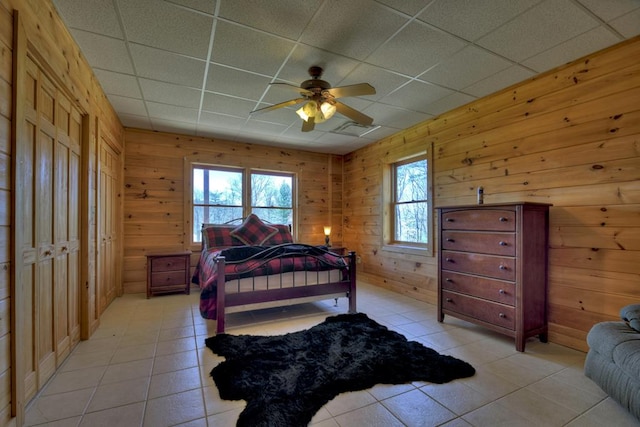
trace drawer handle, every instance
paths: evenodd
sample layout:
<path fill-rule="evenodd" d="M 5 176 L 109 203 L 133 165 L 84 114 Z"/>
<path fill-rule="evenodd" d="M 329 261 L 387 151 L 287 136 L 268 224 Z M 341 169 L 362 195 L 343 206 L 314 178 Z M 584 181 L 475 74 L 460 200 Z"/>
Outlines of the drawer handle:
<path fill-rule="evenodd" d="M 452 218 L 446 218 L 446 221 L 449 222 L 453 222 L 456 221 Z"/>
<path fill-rule="evenodd" d="M 504 241 L 500 241 L 499 244 L 501 246 L 507 246 L 507 243 Z"/>
<path fill-rule="evenodd" d="M 446 298 L 446 302 L 451 303 L 454 301 L 450 298 Z"/>
<path fill-rule="evenodd" d="M 499 221 L 502 222 L 506 222 L 509 220 L 505 217 L 499 217 Z"/>
<path fill-rule="evenodd" d="M 447 238 L 446 241 L 449 242 L 455 242 L 455 240 L 451 238 Z"/>
<path fill-rule="evenodd" d="M 499 313 L 499 317 L 504 319 L 505 317 L 506 319 L 506 315 L 503 313 Z"/>
<path fill-rule="evenodd" d="M 507 293 L 503 290 L 505 289 L 499 289 L 499 294 L 503 295 Z"/>
<path fill-rule="evenodd" d="M 448 258 L 448 257 L 444 260 L 447 262 L 451 263 L 455 263 L 455 262 L 452 258 Z"/>
<path fill-rule="evenodd" d="M 499 269 L 504 271 L 508 270 L 508 267 L 504 265 L 500 265 L 499 268 Z"/>
<path fill-rule="evenodd" d="M 452 279 L 447 277 L 446 279 L 445 277 L 445 281 L 450 283 L 454 281 Z"/>

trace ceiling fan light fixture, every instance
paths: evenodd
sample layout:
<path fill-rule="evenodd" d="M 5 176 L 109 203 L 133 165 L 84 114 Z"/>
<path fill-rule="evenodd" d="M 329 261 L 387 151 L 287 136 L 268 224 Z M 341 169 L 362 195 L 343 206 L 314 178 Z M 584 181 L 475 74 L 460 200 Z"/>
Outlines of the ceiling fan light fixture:
<path fill-rule="evenodd" d="M 296 112 L 301 119 L 307 122 L 310 117 L 315 117 L 318 111 L 318 109 L 316 103 L 312 101 L 310 101 L 306 103 L 299 109 Z"/>
<path fill-rule="evenodd" d="M 320 109 L 323 115 L 325 120 L 329 119 L 335 114 L 336 110 L 336 106 L 333 104 L 329 102 L 326 101 L 321 104 Z"/>

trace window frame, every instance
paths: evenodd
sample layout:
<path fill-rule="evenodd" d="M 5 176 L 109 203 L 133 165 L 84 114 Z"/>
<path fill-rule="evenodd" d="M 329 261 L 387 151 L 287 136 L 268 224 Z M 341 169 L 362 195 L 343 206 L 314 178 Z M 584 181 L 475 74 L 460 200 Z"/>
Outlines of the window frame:
<path fill-rule="evenodd" d="M 253 206 L 252 199 L 252 193 L 251 178 L 253 174 L 280 176 L 291 178 L 291 214 L 292 222 L 291 226 L 294 239 L 297 233 L 297 173 L 288 171 L 277 171 L 265 169 L 246 167 L 240 167 L 203 162 L 204 161 L 189 161 L 185 158 L 185 197 L 188 201 L 185 204 L 184 215 L 184 227 L 187 240 L 186 244 L 193 250 L 202 246 L 202 242 L 194 240 L 193 234 L 194 209 L 198 206 L 203 206 L 203 204 L 195 204 L 193 195 L 194 183 L 194 169 L 206 169 L 216 171 L 224 171 L 237 172 L 241 173 L 242 187 L 242 205 L 222 205 L 220 206 L 242 207 L 242 218 L 246 218 L 253 210 L 253 208 L 267 209 L 271 208 L 290 209 L 286 207 Z M 198 228 L 202 225 L 198 223 Z"/>
<path fill-rule="evenodd" d="M 383 220 L 382 249 L 386 251 L 408 254 L 426 256 L 433 256 L 434 252 L 434 213 L 432 183 L 433 182 L 432 175 L 433 164 L 432 157 L 432 150 L 430 149 L 424 151 L 403 157 L 399 158 L 388 159 L 384 165 L 383 176 Z M 426 201 L 427 205 L 427 243 L 409 242 L 396 240 L 395 233 L 397 197 L 396 192 L 396 188 L 397 176 L 396 171 L 398 167 L 426 159 L 427 165 Z"/>

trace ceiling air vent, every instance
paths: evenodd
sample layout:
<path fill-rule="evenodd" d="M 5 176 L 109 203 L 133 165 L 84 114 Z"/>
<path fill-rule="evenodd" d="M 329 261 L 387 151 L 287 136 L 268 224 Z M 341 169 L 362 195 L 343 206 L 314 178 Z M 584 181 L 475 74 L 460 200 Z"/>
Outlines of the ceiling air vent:
<path fill-rule="evenodd" d="M 338 134 L 351 136 L 362 137 L 367 134 L 381 127 L 382 126 L 376 125 L 363 125 L 353 121 L 348 121 L 329 132 Z"/>

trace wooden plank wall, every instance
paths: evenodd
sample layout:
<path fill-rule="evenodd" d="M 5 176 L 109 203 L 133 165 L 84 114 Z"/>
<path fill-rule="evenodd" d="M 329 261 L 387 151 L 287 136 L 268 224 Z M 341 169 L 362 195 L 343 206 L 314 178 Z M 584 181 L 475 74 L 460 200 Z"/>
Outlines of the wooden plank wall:
<path fill-rule="evenodd" d="M 97 126 L 121 143 L 124 139 L 123 128 L 86 61 L 62 22 L 50 0 L 0 0 L 0 202 L 0 425 L 15 425 L 18 418 L 11 416 L 11 378 L 12 374 L 10 340 L 11 332 L 11 319 L 20 313 L 11 313 L 10 306 L 11 276 L 11 199 L 12 151 L 11 146 L 13 71 L 13 13 L 17 8 L 31 46 L 41 57 L 48 73 L 62 86 L 84 110 L 87 115 L 83 124 L 87 143 L 83 150 L 83 156 L 87 156 L 83 162 L 83 195 L 85 209 L 81 233 L 84 239 L 81 256 L 83 265 L 82 278 L 86 285 L 85 304 L 83 308 L 84 340 L 96 328 L 98 319 L 92 316 L 91 302 L 94 297 L 97 278 L 95 269 L 96 249 L 95 233 L 96 229 L 95 209 L 96 205 L 96 138 Z"/>
<path fill-rule="evenodd" d="M 395 151 L 410 152 L 434 145 L 434 202 L 436 206 L 476 203 L 476 187 L 484 186 L 485 203 L 527 201 L 551 203 L 548 305 L 550 341 L 582 350 L 587 350 L 585 336 L 595 322 L 618 319 L 621 306 L 640 301 L 640 60 L 640 38 L 635 38 L 449 112 L 345 156 L 344 239 L 346 245 L 357 250 L 362 258 L 360 276 L 376 284 L 433 303 L 437 300 L 437 265 L 435 257 L 411 257 L 381 251 L 381 197 L 382 163 Z"/>
<path fill-rule="evenodd" d="M 125 293 L 146 292 L 146 253 L 193 249 L 192 266 L 197 263 L 199 246 L 189 247 L 184 226 L 184 202 L 190 195 L 184 195 L 185 174 L 183 158 L 188 157 L 195 161 L 212 164 L 293 172 L 297 174 L 298 198 L 298 228 L 295 237 L 298 242 L 320 244 L 324 242 L 323 227 L 333 220 L 332 241 L 339 244 L 341 239 L 341 229 L 342 157 L 324 154 L 213 139 L 131 129 L 127 129 L 125 137 L 124 246 L 124 263 L 123 280 Z"/>

